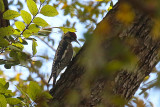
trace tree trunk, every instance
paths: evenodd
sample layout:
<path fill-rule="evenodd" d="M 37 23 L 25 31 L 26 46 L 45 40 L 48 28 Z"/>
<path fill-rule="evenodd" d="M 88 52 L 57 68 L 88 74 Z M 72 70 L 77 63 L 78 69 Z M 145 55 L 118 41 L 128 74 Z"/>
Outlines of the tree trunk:
<path fill-rule="evenodd" d="M 131 99 L 146 76 L 150 74 L 158 61 L 158 57 L 157 57 L 159 46 L 159 41 L 152 39 L 152 33 L 151 33 L 153 25 L 153 21 L 146 12 L 131 7 L 135 15 L 134 20 L 129 24 L 125 24 L 117 18 L 117 13 L 121 10 L 121 6 L 125 2 L 118 2 L 113 8 L 103 19 L 97 26 L 95 30 L 92 35 L 92 39 L 86 42 L 79 52 L 73 59 L 67 68 L 64 74 L 62 74 L 55 87 L 50 90 L 50 92 L 53 98 L 50 102 L 51 105 L 61 106 L 65 106 L 69 107 L 71 106 L 86 107 L 102 105 L 106 107 L 121 106 Z M 122 69 L 116 69 L 117 66 L 109 68 L 115 64 L 114 61 L 121 61 L 125 63 L 126 58 L 128 54 L 122 53 L 125 48 L 128 52 L 132 52 L 130 56 L 134 55 L 137 59 L 135 64 L 131 69 L 122 67 Z M 118 52 L 118 55 L 113 55 L 114 53 L 115 45 L 117 49 L 115 53 Z M 126 62 L 132 65 L 132 61 L 131 63 Z M 118 98 L 120 100 L 114 100 Z"/>
<path fill-rule="evenodd" d="M 0 11 L 0 27 L 6 27 L 10 25 L 9 20 L 7 20 L 3 19 L 3 12 Z M 3 0 L 5 11 L 8 10 L 8 0 Z"/>

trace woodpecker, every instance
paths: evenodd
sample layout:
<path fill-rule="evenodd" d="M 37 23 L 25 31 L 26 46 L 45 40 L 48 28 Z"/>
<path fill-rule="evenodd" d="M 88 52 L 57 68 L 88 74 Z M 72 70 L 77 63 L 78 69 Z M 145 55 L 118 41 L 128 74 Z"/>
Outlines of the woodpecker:
<path fill-rule="evenodd" d="M 77 42 L 77 37 L 75 33 L 73 32 L 67 32 L 67 33 L 63 35 L 62 40 L 60 41 L 57 49 L 55 55 L 53 62 L 51 74 L 49 79 L 48 82 L 48 84 L 53 76 L 53 86 L 55 85 L 57 76 L 58 76 L 61 71 L 68 65 L 72 58 L 73 54 L 73 50 L 71 42 L 75 41 L 76 42 L 80 45 L 78 41 Z"/>

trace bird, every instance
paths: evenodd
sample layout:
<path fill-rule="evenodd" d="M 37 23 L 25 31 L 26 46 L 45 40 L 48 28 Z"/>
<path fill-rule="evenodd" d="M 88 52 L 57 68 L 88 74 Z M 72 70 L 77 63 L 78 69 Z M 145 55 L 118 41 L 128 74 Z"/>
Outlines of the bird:
<path fill-rule="evenodd" d="M 53 77 L 53 86 L 55 86 L 56 82 L 56 80 L 60 72 L 68 65 L 71 60 L 73 56 L 73 48 L 71 42 L 75 41 L 76 42 L 80 45 L 80 44 L 77 40 L 77 35 L 73 32 L 67 31 L 69 32 L 65 33 L 62 37 L 62 40 L 60 41 L 57 49 L 55 55 L 52 66 L 51 74 L 49 78 L 48 83 L 48 85 L 50 81 Z"/>

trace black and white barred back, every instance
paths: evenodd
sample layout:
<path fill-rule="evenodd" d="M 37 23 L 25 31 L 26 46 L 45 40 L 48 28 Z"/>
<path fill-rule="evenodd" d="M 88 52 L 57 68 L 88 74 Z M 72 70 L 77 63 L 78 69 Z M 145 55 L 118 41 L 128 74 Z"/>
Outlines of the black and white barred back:
<path fill-rule="evenodd" d="M 71 42 L 74 41 L 78 42 L 77 43 L 79 42 L 75 39 L 77 38 L 75 33 L 73 32 L 67 32 L 63 37 L 59 44 L 57 49 L 56 52 L 53 62 L 51 74 L 49 79 L 48 82 L 48 84 L 53 76 L 53 86 L 55 85 L 57 76 L 58 76 L 61 71 L 68 65 L 72 58 L 73 54 L 73 50 Z"/>

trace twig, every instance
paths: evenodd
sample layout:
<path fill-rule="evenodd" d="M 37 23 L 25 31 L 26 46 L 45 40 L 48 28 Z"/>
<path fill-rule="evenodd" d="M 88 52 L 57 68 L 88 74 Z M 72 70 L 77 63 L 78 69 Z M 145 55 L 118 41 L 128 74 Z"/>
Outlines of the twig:
<path fill-rule="evenodd" d="M 46 86 L 47 84 L 47 88 L 49 86 L 48 82 L 45 81 L 44 76 L 40 74 L 38 70 L 33 67 L 35 66 L 31 63 L 33 62 L 30 62 L 32 68 L 34 68 L 34 70 L 35 74 L 36 72 L 39 78 L 40 77 L 42 81 Z"/>
<path fill-rule="evenodd" d="M 41 2 L 37 13 L 36 14 L 36 15 L 34 15 L 31 21 L 25 28 L 21 33 L 20 35 L 21 35 L 25 32 L 24 31 L 28 29 L 28 28 L 31 24 L 35 18 L 38 13 L 39 13 L 41 7 L 44 2 L 42 4 Z M 18 40 L 18 36 L 15 40 L 16 42 Z"/>
<path fill-rule="evenodd" d="M 45 41 L 43 41 L 45 40 L 37 36 L 37 38 L 38 38 L 42 41 L 55 52 L 57 50 L 55 49 L 51 46 Z"/>

